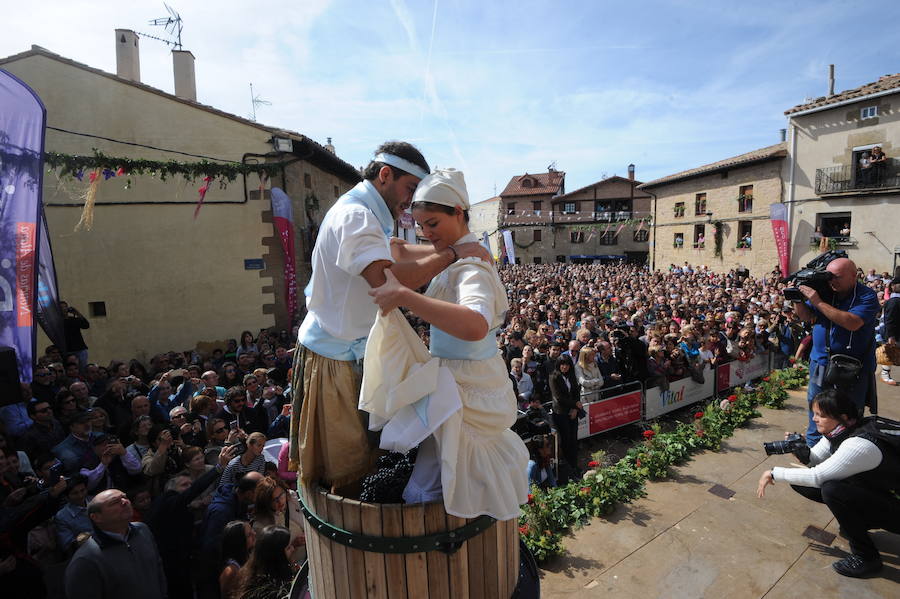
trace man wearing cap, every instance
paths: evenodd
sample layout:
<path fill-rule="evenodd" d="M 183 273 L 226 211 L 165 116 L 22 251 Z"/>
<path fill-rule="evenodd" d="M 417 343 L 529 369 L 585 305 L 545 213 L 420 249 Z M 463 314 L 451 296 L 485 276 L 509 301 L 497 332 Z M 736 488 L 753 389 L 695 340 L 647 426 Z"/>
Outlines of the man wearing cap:
<path fill-rule="evenodd" d="M 291 468 L 298 470 L 303 482 L 321 480 L 335 488 L 354 483 L 370 469 L 372 456 L 363 419 L 357 408 L 361 375 L 359 361 L 363 358 L 367 336 L 376 318 L 377 308 L 368 295 L 369 289 L 385 284 L 385 270 L 389 269 L 403 285 L 416 290 L 460 258 L 476 256 L 490 261 L 489 253 L 477 242 L 465 243 L 435 251 L 432 247 L 407 244 L 397 239 L 391 239 L 395 219 L 408 208 L 419 181 L 428 175 L 429 167 L 421 153 L 412 145 L 404 142 L 387 142 L 376 150 L 375 157 L 364 172 L 364 180 L 342 196 L 324 217 L 312 255 L 312 274 L 305 290 L 308 313 L 300 327 L 292 387 L 295 391 L 293 413 L 301 416 L 291 422 Z"/>

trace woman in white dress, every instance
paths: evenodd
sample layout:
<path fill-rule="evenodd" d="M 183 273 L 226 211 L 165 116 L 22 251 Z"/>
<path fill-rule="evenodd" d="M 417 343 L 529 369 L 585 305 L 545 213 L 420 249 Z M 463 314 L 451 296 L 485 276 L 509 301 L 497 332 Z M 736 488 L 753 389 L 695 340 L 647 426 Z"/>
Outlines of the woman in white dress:
<path fill-rule="evenodd" d="M 457 384 L 461 409 L 457 409 L 421 444 L 412 478 L 404 494 L 407 502 L 443 499 L 447 513 L 468 518 L 486 514 L 503 521 L 518 517 L 519 506 L 527 501 L 528 486 L 526 472 L 529 455 L 524 443 L 510 428 L 516 419 L 516 398 L 495 338 L 497 328 L 502 325 L 508 306 L 505 290 L 493 265 L 476 258 L 466 258 L 457 261 L 435 278 L 424 295 L 404 287 L 386 270 L 387 283 L 369 292 L 383 311 L 372 332 L 384 324 L 386 314 L 397 307 L 405 307 L 431 324 L 431 357 L 439 359 L 441 369 L 448 368 Z M 462 173 L 452 169 L 436 171 L 421 181 L 413 199 L 412 213 L 426 238 L 439 250 L 478 239 L 468 229 L 468 198 Z M 384 355 L 378 362 L 383 369 L 397 365 Z M 405 320 L 395 319 L 390 326 L 396 328 L 409 327 Z M 366 375 L 372 375 L 368 358 L 371 347 L 367 347 Z M 374 337 L 379 340 L 385 336 L 383 331 Z"/>

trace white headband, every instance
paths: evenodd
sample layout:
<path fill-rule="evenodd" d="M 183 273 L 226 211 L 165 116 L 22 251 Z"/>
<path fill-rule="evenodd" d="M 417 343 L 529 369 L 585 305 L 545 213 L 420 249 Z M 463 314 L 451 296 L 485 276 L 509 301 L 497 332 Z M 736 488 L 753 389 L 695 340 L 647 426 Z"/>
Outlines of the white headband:
<path fill-rule="evenodd" d="M 380 153 L 374 157 L 374 161 L 390 165 L 406 172 L 420 179 L 424 178 L 429 174 L 422 168 L 407 160 L 395 155 L 384 153 Z"/>
<path fill-rule="evenodd" d="M 453 207 L 460 206 L 464 211 L 470 208 L 469 200 L 463 173 L 457 169 L 448 168 L 446 169 L 438 169 L 421 180 L 414 195 L 413 202 L 426 202 Z"/>

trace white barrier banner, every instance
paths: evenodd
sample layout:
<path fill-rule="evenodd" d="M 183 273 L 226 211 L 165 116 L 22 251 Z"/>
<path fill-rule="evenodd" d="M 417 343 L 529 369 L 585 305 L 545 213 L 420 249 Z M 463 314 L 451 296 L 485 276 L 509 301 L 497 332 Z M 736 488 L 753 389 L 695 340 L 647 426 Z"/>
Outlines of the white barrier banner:
<path fill-rule="evenodd" d="M 688 377 L 669 383 L 669 388 L 664 391 L 657 387 L 647 389 L 645 395 L 645 419 L 651 419 L 680 408 L 712 397 L 715 392 L 715 383 L 713 370 L 705 368 L 703 372 L 704 376 L 704 383 L 699 383 Z"/>
<path fill-rule="evenodd" d="M 748 361 L 740 361 L 738 360 L 717 366 L 716 371 L 716 380 L 717 392 L 722 392 L 727 389 L 743 384 L 766 375 L 769 370 L 769 352 L 760 352 Z"/>
<path fill-rule="evenodd" d="M 512 236 L 512 232 L 508 229 L 502 231 L 502 234 L 506 253 L 508 262 L 511 265 L 516 265 L 516 260 L 514 242 Z"/>

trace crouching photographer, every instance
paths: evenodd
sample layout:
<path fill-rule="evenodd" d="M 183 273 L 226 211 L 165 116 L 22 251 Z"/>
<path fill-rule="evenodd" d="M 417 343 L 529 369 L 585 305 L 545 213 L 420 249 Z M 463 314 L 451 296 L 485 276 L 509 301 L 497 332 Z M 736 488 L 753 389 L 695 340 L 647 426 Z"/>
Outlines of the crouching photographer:
<path fill-rule="evenodd" d="M 803 496 L 826 505 L 840 525 L 841 534 L 849 541 L 851 555 L 833 563 L 833 567 L 841 576 L 862 577 L 879 571 L 882 566 L 881 556 L 867 531 L 878 528 L 900 534 L 900 435 L 900 423 L 876 417 L 857 419 L 857 405 L 845 394 L 836 390 L 825 390 L 813 399 L 812 406 L 814 423 L 822 438 L 810 449 L 799 443 L 791 443 L 789 434 L 787 443 L 767 444 L 766 453 L 784 453 L 791 448 L 796 457 L 809 466 L 792 468 L 775 467 L 764 472 L 759 480 L 758 497 L 763 498 L 768 485 L 785 482 Z"/>
<path fill-rule="evenodd" d="M 791 276 L 798 284 L 797 289 L 785 288 L 785 298 L 795 301 L 796 312 L 800 319 L 813 325 L 813 341 L 810 358 L 810 379 L 808 387 L 808 400 L 810 404 L 820 391 L 828 389 L 839 389 L 849 395 L 857 409 L 856 417 L 861 417 L 865 406 L 869 405 L 871 413 L 877 413 L 874 379 L 875 361 L 875 326 L 880 307 L 876 292 L 857 281 L 855 264 L 842 252 L 828 252 L 810 263 L 807 268 Z M 809 446 L 814 446 L 820 437 L 813 420 L 813 414 L 810 406 L 806 439 Z"/>

